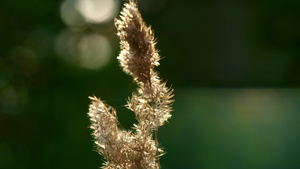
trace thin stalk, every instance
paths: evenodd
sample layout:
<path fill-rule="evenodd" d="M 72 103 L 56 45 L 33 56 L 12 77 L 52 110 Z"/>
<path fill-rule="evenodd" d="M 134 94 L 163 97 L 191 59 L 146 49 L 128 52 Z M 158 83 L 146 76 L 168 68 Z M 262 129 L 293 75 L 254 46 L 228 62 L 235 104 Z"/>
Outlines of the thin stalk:
<path fill-rule="evenodd" d="M 152 103 L 151 106 L 152 104 L 153 114 L 154 120 L 157 120 L 155 113 L 156 105 L 154 101 L 153 91 L 152 87 L 151 74 L 150 76 L 151 71 L 149 71 L 149 76 L 148 74 L 149 79 L 147 80 L 149 80 L 150 90 L 150 95 Z M 158 169 L 160 169 L 160 159 L 158 149 L 158 127 L 156 126 L 154 130 L 155 136 L 156 153 L 157 161 L 158 165 Z"/>

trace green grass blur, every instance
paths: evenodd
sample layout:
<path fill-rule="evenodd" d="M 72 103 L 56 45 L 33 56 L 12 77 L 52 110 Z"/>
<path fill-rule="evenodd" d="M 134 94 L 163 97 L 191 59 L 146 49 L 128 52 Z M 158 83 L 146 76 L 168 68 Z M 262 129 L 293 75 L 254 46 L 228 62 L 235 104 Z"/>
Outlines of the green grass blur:
<path fill-rule="evenodd" d="M 168 152 L 166 156 L 162 158 L 163 168 L 192 168 L 219 169 L 227 168 L 236 169 L 264 169 L 299 168 L 300 149 L 299 145 L 300 137 L 300 126 L 299 122 L 300 118 L 299 109 L 300 111 L 300 89 L 207 89 L 178 89 L 176 93 L 176 98 L 175 111 L 169 124 L 162 128 L 159 134 L 162 144 Z"/>

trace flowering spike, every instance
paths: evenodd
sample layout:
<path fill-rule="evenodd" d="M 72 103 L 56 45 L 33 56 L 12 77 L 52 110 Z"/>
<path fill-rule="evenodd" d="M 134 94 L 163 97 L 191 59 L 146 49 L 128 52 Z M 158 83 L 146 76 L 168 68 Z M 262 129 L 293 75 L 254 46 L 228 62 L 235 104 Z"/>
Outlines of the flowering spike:
<path fill-rule="evenodd" d="M 117 35 L 120 37 L 120 46 L 121 50 L 119 56 L 117 57 L 124 72 L 132 76 L 134 80 L 139 86 L 136 93 L 133 93 L 131 98 L 127 100 L 127 108 L 134 112 L 138 123 L 133 125 L 133 131 L 127 131 L 119 127 L 121 125 L 118 120 L 116 112 L 113 108 L 105 104 L 99 99 L 95 97 L 89 97 L 92 101 L 88 113 L 91 123 L 90 127 L 93 131 L 93 135 L 99 152 L 106 160 L 102 168 L 135 168 L 143 168 L 156 169 L 160 168 L 159 157 L 165 153 L 159 148 L 157 136 L 158 128 L 161 126 L 171 117 L 173 90 L 166 87 L 166 83 L 162 83 L 154 69 L 159 63 L 160 57 L 156 49 L 153 31 L 144 23 L 136 5 L 133 0 L 129 0 L 129 3 L 124 4 L 124 7 L 120 13 L 120 19 L 115 19 L 115 25 L 118 31 Z M 153 133 L 155 137 L 153 141 Z"/>

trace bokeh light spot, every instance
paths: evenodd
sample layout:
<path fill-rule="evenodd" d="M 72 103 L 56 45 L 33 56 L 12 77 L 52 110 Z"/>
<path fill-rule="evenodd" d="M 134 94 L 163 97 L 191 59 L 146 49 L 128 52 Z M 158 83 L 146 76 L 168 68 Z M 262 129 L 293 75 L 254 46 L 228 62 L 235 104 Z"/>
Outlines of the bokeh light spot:
<path fill-rule="evenodd" d="M 79 65 L 85 68 L 92 69 L 100 68 L 101 67 L 108 63 L 109 58 L 111 54 L 111 47 L 109 42 L 107 38 L 101 35 L 97 34 L 93 34 L 85 36 L 79 41 L 78 46 L 79 51 L 78 56 L 80 60 Z"/>
<path fill-rule="evenodd" d="M 28 77 L 35 73 L 37 69 L 38 65 L 38 59 L 36 55 L 35 51 L 27 47 L 19 46 L 12 48 L 12 49 L 9 54 L 10 54 L 10 58 L 12 62 L 14 71 L 16 71 L 16 74 L 18 74 L 25 77 Z"/>
<path fill-rule="evenodd" d="M 118 4 L 117 1 L 113 0 L 65 0 L 61 6 L 60 10 L 61 16 L 66 25 L 71 26 L 83 26 L 84 24 L 91 23 L 98 23 L 110 20 L 114 19 L 112 18 L 118 13 L 117 8 Z"/>
<path fill-rule="evenodd" d="M 86 22 L 91 23 L 98 23 L 106 21 L 112 19 L 117 13 L 117 6 L 118 6 L 115 0 L 79 0 L 78 4 L 77 6 L 78 10 L 84 18 Z"/>
<path fill-rule="evenodd" d="M 85 22 L 83 18 L 80 13 L 79 13 L 77 9 L 77 5 L 79 0 L 65 0 L 62 4 L 60 10 L 61 17 L 65 24 L 69 26 L 80 26 L 84 25 Z"/>
<path fill-rule="evenodd" d="M 70 30 L 66 30 L 61 33 L 56 42 L 56 51 L 62 59 L 68 62 L 77 66 L 89 69 L 97 69 L 102 67 L 108 63 L 112 51 L 110 42 L 106 37 L 99 34 L 94 33 L 90 34 L 84 34 L 80 32 L 75 32 Z"/>

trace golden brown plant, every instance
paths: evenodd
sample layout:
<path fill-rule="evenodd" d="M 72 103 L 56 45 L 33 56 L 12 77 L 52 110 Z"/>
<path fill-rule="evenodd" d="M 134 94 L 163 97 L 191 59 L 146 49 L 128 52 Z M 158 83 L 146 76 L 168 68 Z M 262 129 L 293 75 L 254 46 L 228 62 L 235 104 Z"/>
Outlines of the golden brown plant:
<path fill-rule="evenodd" d="M 124 72 L 132 76 L 134 80 L 138 85 L 137 92 L 132 94 L 132 96 L 127 102 L 127 108 L 133 111 L 138 123 L 134 124 L 133 131 L 127 131 L 121 128 L 117 116 L 115 109 L 104 104 L 101 100 L 94 97 L 89 98 L 93 101 L 89 107 L 89 115 L 91 123 L 90 127 L 93 131 L 93 135 L 99 152 L 106 160 L 102 168 L 111 169 L 109 168 L 139 169 L 143 168 L 148 169 L 155 169 L 160 168 L 159 157 L 163 154 L 163 150 L 159 149 L 157 137 L 158 127 L 162 126 L 171 116 L 171 107 L 173 94 L 173 90 L 166 87 L 166 83 L 162 83 L 154 69 L 154 67 L 159 65 L 160 56 L 155 48 L 154 36 L 152 30 L 143 21 L 136 4 L 131 0 L 126 3 L 120 14 L 120 19 L 115 19 L 115 25 L 118 31 L 118 35 L 120 39 L 121 52 L 117 58 Z M 153 134 L 155 139 L 153 141 Z"/>

